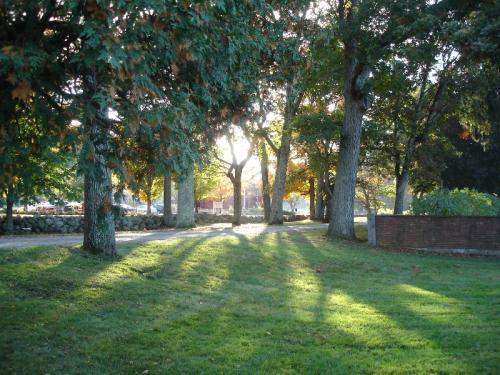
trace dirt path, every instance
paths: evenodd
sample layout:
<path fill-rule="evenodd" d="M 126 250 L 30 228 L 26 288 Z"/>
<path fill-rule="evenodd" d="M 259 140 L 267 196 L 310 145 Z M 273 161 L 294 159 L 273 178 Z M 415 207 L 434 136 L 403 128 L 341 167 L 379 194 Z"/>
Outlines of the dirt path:
<path fill-rule="evenodd" d="M 219 236 L 242 235 L 257 235 L 269 233 L 290 232 L 317 229 L 327 229 L 327 224 L 313 224 L 296 224 L 277 226 L 269 226 L 261 224 L 249 224 L 234 228 L 228 227 L 216 227 L 199 228 L 184 230 L 176 230 L 174 229 L 166 230 L 123 232 L 117 232 L 116 237 L 117 243 L 124 242 L 146 242 L 160 240 L 185 239 L 194 238 L 203 238 Z M 8 236 L 0 236 L 0 249 L 7 249 L 37 246 L 68 245 L 80 244 L 83 240 L 83 234 L 55 234 L 51 235 L 42 234 L 38 235 Z"/>

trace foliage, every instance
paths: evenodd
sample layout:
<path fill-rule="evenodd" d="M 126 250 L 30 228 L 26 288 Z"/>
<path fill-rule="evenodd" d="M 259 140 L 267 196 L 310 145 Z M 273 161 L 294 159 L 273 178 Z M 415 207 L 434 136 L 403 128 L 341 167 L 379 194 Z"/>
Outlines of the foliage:
<path fill-rule="evenodd" d="M 223 200 L 226 196 L 222 186 L 227 187 L 228 191 L 231 191 L 230 183 L 224 178 L 222 170 L 214 163 L 201 166 L 196 165 L 194 174 L 195 182 L 194 192 L 195 196 L 195 202 L 199 202 L 205 199 Z M 223 195 L 222 199 L 219 195 Z"/>
<path fill-rule="evenodd" d="M 338 147 L 338 143 L 341 137 L 342 119 L 343 114 L 339 111 L 329 112 L 311 107 L 302 109 L 301 113 L 294 120 L 293 125 L 295 141 L 299 155 L 307 157 L 310 166 L 314 171 L 318 171 L 324 168 L 329 171 L 335 164 Z"/>
<path fill-rule="evenodd" d="M 47 128 L 43 118 L 37 117 L 32 104 L 25 104 L 16 108 L 16 116 L 5 124 L 0 125 L 0 187 L 0 196 L 15 203 L 19 202 L 26 204 L 35 202 L 43 198 L 51 200 L 74 199 L 81 193 L 81 187 L 75 190 L 71 182 L 76 180 L 76 162 L 72 148 L 68 143 L 72 136 L 69 131 L 66 136 L 60 136 L 57 127 Z"/>
<path fill-rule="evenodd" d="M 413 214 L 420 215 L 453 216 L 500 216 L 500 198 L 493 195 L 478 192 L 474 190 L 464 189 L 461 190 L 457 189 L 454 190 L 442 189 L 424 195 L 414 199 L 411 206 L 411 210 Z"/>
<path fill-rule="evenodd" d="M 290 195 L 297 193 L 300 195 L 308 195 L 309 191 L 308 179 L 311 173 L 307 170 L 306 165 L 299 163 L 295 163 L 290 161 L 288 167 L 288 172 L 286 178 L 284 199 L 287 200 Z"/>
<path fill-rule="evenodd" d="M 385 207 L 384 198 L 394 197 L 394 187 L 384 174 L 378 170 L 365 167 L 362 167 L 358 172 L 356 190 L 356 198 L 367 212 L 371 213 L 372 212 L 376 213 L 381 209 Z"/>
<path fill-rule="evenodd" d="M 82 253 L 75 247 L 41 247 L 0 251 L 0 327 L 0 349 L 3 372 L 25 374 L 44 373 L 143 374 L 216 373 L 269 374 L 292 373 L 334 374 L 399 373 L 496 373 L 498 368 L 498 309 L 499 297 L 498 262 L 490 260 L 413 255 L 376 251 L 360 243 L 326 240 L 321 232 L 294 232 L 247 237 L 242 235 L 150 242 L 146 244 L 128 243 L 119 245 L 119 259 L 111 261 Z"/>

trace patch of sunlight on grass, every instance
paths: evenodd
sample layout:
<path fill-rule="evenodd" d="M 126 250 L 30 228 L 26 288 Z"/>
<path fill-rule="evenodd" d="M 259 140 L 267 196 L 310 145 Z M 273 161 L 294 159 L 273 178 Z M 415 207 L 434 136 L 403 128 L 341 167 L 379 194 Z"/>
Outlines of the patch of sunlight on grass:
<path fill-rule="evenodd" d="M 453 298 L 447 297 L 441 294 L 412 285 L 408 284 L 401 284 L 396 287 L 403 292 L 411 294 L 415 296 L 422 297 L 429 299 L 445 301 L 451 303 L 457 303 L 457 300 Z"/>
<path fill-rule="evenodd" d="M 475 259 L 452 259 L 375 251 L 360 242 L 325 239 L 324 230 L 267 234 L 258 236 L 229 235 L 220 237 L 119 244 L 119 258 L 112 260 L 92 256 L 73 249 L 54 247 L 0 253 L 0 362 L 5 373 L 64 373 L 123 374 L 200 373 L 286 374 L 422 373 L 495 373 L 499 363 L 498 342 L 499 271 L 497 263 Z"/>

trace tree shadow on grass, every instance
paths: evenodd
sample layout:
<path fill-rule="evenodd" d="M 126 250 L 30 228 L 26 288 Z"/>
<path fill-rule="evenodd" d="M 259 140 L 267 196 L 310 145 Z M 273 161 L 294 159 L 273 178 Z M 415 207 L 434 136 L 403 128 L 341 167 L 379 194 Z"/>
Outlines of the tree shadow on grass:
<path fill-rule="evenodd" d="M 414 294 L 430 286 L 404 258 L 378 254 L 360 245 L 357 252 L 351 243 L 337 242 L 329 244 L 315 235 L 275 233 L 257 237 L 233 236 L 221 239 L 205 239 L 120 245 L 121 258 L 114 262 L 86 259 L 82 262 L 73 254 L 41 272 L 60 278 L 67 278 L 76 284 L 63 293 L 44 299 L 27 296 L 25 301 L 16 301 L 12 295 L 2 300 L 14 304 L 3 324 L 13 325 L 5 332 L 9 337 L 1 346 L 9 345 L 16 351 L 5 356 L 7 366 L 18 372 L 39 372 L 41 368 L 50 373 L 140 373 L 147 369 L 151 373 L 272 373 L 276 372 L 341 373 L 408 370 L 421 359 L 453 361 L 456 353 L 445 345 L 451 339 L 466 342 L 472 337 L 470 333 L 453 331 L 448 321 L 433 320 L 410 306 Z M 420 303 L 439 304 L 424 294 Z M 463 369 L 481 369 L 473 357 L 473 363 Z M 30 272 L 30 284 L 36 283 L 36 273 Z M 30 352 L 30 361 L 22 361 L 24 354 Z M 459 358 L 456 366 L 462 366 L 465 359 Z M 423 352 L 431 346 L 431 356 Z M 432 364 L 421 368 L 433 370 Z M 75 275 L 75 266 L 82 268 Z M 436 371 L 443 367 L 437 362 Z M 443 314 L 451 311 L 444 307 Z"/>
<path fill-rule="evenodd" d="M 313 251 L 299 251 L 311 269 L 316 269 L 321 291 L 318 296 L 316 305 L 317 319 L 330 321 L 335 325 L 346 321 L 340 317 L 335 318 L 335 303 L 340 303 L 350 308 L 351 313 L 358 316 L 359 321 L 350 322 L 349 332 L 355 333 L 359 329 L 358 346 L 367 348 L 399 351 L 400 362 L 391 365 L 410 370 L 431 353 L 436 367 L 443 366 L 451 371 L 489 372 L 499 362 L 494 353 L 496 335 L 490 332 L 500 332 L 494 324 L 495 313 L 488 313 L 485 307 L 468 298 L 468 293 L 463 289 L 453 293 L 453 284 L 464 282 L 451 270 L 443 267 L 446 262 L 457 263 L 452 259 L 441 259 L 436 262 L 435 258 L 378 253 L 361 246 L 358 254 L 352 254 L 358 251 L 348 248 L 346 241 L 324 242 L 321 247 L 311 243 L 306 235 L 297 232 L 298 242 L 309 243 Z M 428 363 L 429 370 L 432 370 L 432 363 Z M 391 360 L 387 357 L 386 362 L 390 365 Z M 466 260 L 458 263 L 468 264 Z M 360 263 L 360 254 L 364 259 Z M 490 291 L 496 287 L 490 286 Z"/>

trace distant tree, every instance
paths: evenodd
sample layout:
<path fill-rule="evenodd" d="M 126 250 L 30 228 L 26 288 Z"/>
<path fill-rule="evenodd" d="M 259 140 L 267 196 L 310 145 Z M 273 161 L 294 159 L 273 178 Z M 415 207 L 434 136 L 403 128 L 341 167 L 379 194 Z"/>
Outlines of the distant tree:
<path fill-rule="evenodd" d="M 379 171 L 361 167 L 357 177 L 356 196 L 357 199 L 366 211 L 370 214 L 372 213 L 377 214 L 378 211 L 385 206 L 385 204 L 382 198 L 387 197 L 394 197 L 394 187 L 390 180 L 389 180 Z"/>
<path fill-rule="evenodd" d="M 234 128 L 230 128 L 227 132 L 225 137 L 229 146 L 231 154 L 231 160 L 227 161 L 220 157 L 216 157 L 225 167 L 225 174 L 229 179 L 233 186 L 233 218 L 232 222 L 233 226 L 237 226 L 241 225 L 242 203 L 241 197 L 242 183 L 242 176 L 243 170 L 252 155 L 252 149 L 251 144 L 242 160 L 238 160 L 235 149 L 235 143 L 238 138 L 234 131 Z"/>
<path fill-rule="evenodd" d="M 198 211 L 200 202 L 204 200 L 209 198 L 213 192 L 221 182 L 223 175 L 223 171 L 219 167 L 219 166 L 212 162 L 202 166 L 196 166 L 194 174 L 194 185 L 195 207 L 197 213 Z"/>
<path fill-rule="evenodd" d="M 316 176 L 316 187 L 315 219 L 323 221 L 325 217 L 325 210 L 329 204 L 332 192 L 331 189 L 332 172 L 337 161 L 338 147 L 340 139 L 342 119 L 342 115 L 340 111 L 329 112 L 324 108 L 319 108 L 310 106 L 302 109 L 301 114 L 296 117 L 293 123 L 295 144 L 299 155 L 307 158 L 309 167 Z"/>
<path fill-rule="evenodd" d="M 134 138 L 119 141 L 126 144 L 126 148 L 122 147 L 125 152 L 124 169 L 125 167 L 125 182 L 129 189 L 133 191 L 140 199 L 146 202 L 147 206 L 147 215 L 151 215 L 151 206 L 153 200 L 161 196 L 162 190 L 161 178 L 157 169 L 157 161 L 156 150 L 151 140 L 147 139 L 147 133 L 138 130 Z"/>

